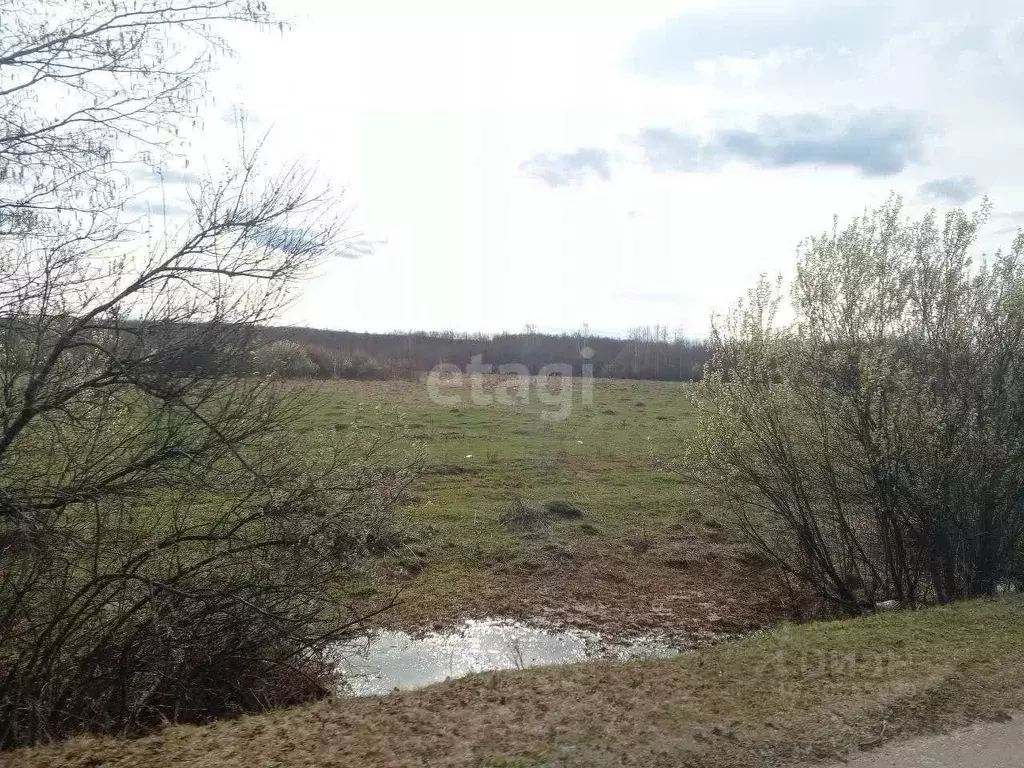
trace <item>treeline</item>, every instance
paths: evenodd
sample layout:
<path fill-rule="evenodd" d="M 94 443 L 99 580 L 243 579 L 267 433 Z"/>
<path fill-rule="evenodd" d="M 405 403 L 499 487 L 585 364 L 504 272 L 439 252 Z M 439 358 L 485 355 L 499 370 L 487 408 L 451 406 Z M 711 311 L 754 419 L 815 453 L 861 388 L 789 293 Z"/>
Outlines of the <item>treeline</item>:
<path fill-rule="evenodd" d="M 632 329 L 626 338 L 592 336 L 584 329 L 576 333 L 548 334 L 538 332 L 528 327 L 521 333 L 481 334 L 418 331 L 382 333 L 364 333 L 293 327 L 269 327 L 262 330 L 266 343 L 274 346 L 268 355 L 283 370 L 326 378 L 351 378 L 370 379 L 415 378 L 443 362 L 464 368 L 479 354 L 484 365 L 522 364 L 535 374 L 548 364 L 564 364 L 572 366 L 574 374 L 581 374 L 583 365 L 589 363 L 595 376 L 672 381 L 699 380 L 707 357 L 706 342 L 688 338 L 663 326 L 643 326 Z"/>

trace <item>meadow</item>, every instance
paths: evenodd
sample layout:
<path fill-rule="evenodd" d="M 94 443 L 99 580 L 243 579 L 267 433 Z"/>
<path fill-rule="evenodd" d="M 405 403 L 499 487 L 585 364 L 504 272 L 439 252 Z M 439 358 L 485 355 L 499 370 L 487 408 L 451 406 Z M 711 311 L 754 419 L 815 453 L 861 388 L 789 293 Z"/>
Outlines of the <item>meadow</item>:
<path fill-rule="evenodd" d="M 360 595 L 372 599 L 400 589 L 399 604 L 379 621 L 406 629 L 441 627 L 465 618 L 497 615 L 579 626 L 619 635 L 654 630 L 700 642 L 763 625 L 781 614 L 782 607 L 757 555 L 746 549 L 727 512 L 682 474 L 667 467 L 683 450 L 696 425 L 687 383 L 593 379 L 592 403 L 585 405 L 582 378 L 553 384 L 572 388 L 571 398 L 542 401 L 533 378 L 529 394 L 515 404 L 475 403 L 469 386 L 444 390 L 445 405 L 432 398 L 426 381 L 332 381 L 317 385 L 310 421 L 303 426 L 347 431 L 398 424 L 401 446 L 422 457 L 422 471 L 402 515 L 406 541 L 400 552 L 383 560 L 378 576 L 364 584 Z M 484 377 L 483 394 L 490 399 L 504 381 L 494 376 Z M 524 521 L 504 519 L 518 509 L 528 512 Z"/>

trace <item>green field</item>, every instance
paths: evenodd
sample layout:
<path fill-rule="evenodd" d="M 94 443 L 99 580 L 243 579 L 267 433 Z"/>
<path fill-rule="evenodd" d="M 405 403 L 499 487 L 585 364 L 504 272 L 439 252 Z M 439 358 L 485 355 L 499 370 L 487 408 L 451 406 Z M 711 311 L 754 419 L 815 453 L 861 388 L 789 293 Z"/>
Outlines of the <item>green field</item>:
<path fill-rule="evenodd" d="M 569 419 L 546 422 L 539 401 L 516 408 L 488 405 L 437 405 L 421 382 L 333 382 L 317 386 L 310 416 L 295 429 L 367 430 L 399 425 L 399 452 L 422 457 L 423 470 L 402 513 L 407 544 L 369 573 L 357 592 L 370 601 L 399 588 L 402 602 L 378 621 L 408 629 L 450 624 L 468 616 L 499 615 L 593 628 L 616 635 L 647 631 L 681 635 L 696 644 L 770 624 L 773 628 L 667 660 L 587 663 L 481 674 L 376 698 L 347 697 L 195 727 L 173 726 L 139 739 L 79 737 L 59 744 L 0 754 L 0 766 L 268 766 L 333 765 L 518 767 L 691 765 L 718 768 L 835 760 L 860 748 L 1004 713 L 1024 705 L 1024 666 L 1020 665 L 1024 604 L 1019 596 L 880 614 L 847 621 L 779 625 L 785 608 L 762 561 L 747 549 L 725 510 L 679 474 L 664 469 L 663 460 L 678 457 L 696 424 L 685 385 L 605 380 L 596 382 L 593 407 L 581 407 L 577 390 Z M 500 517 L 516 497 L 538 510 L 553 500 L 583 512 L 576 516 L 546 513 L 532 527 L 509 528 Z"/>
<path fill-rule="evenodd" d="M 538 400 L 535 381 L 528 403 L 473 405 L 469 387 L 444 393 L 462 396 L 458 406 L 433 403 L 425 381 L 329 382 L 317 390 L 312 424 L 341 431 L 401 423 L 401 442 L 423 455 L 423 471 L 403 518 L 409 542 L 403 552 L 382 564 L 383 579 L 365 591 L 402 588 L 401 604 L 382 620 L 397 626 L 420 627 L 449 623 L 468 616 L 503 615 L 570 623 L 617 633 L 655 629 L 688 634 L 696 639 L 764 624 L 779 611 L 757 570 L 757 559 L 744 549 L 725 512 L 678 473 L 661 468 L 660 461 L 679 456 L 695 426 L 692 404 L 684 384 L 599 379 L 594 382 L 592 406 L 582 404 L 582 382 L 577 378 L 567 419 L 549 421 L 541 416 L 559 410 Z M 501 515 L 516 498 L 535 508 L 552 501 L 582 512 L 578 517 L 546 513 L 537 525 L 516 529 L 502 524 Z M 492 392 L 499 380 L 488 378 L 485 391 Z"/>

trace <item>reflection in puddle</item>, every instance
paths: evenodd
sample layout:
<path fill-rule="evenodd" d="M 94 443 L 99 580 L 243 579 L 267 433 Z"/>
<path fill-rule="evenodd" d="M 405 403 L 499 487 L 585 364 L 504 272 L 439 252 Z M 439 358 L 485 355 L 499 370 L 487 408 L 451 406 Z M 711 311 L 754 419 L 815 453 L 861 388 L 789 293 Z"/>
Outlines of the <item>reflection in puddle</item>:
<path fill-rule="evenodd" d="M 679 654 L 679 648 L 654 638 L 644 638 L 628 643 L 612 643 L 595 633 L 579 630 L 547 630 L 508 620 L 468 620 L 455 630 L 415 636 L 402 632 L 382 631 L 376 633 L 368 640 L 339 647 L 340 670 L 350 693 L 362 696 L 382 695 L 394 689 L 410 689 L 473 673 L 495 670 L 524 668 L 595 659 L 629 660 L 634 659 L 667 658 Z"/>

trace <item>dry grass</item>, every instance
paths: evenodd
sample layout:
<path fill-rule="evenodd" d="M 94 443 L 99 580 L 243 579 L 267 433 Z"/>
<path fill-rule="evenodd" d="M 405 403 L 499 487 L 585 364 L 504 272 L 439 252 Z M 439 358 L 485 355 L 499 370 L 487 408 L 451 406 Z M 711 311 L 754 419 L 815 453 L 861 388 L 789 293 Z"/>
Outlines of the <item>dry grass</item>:
<path fill-rule="evenodd" d="M 530 504 L 518 497 L 514 497 L 499 516 L 499 521 L 502 525 L 511 530 L 527 530 L 534 529 L 547 524 L 548 520 L 543 509 L 536 505 Z"/>
<path fill-rule="evenodd" d="M 88 738 L 44 748 L 0 755 L 2 768 L 128 766 L 245 768 L 318 766 L 704 766 L 719 768 L 833 758 L 865 745 L 953 725 L 975 718 L 992 717 L 1024 703 L 1024 599 L 973 601 L 921 612 L 884 614 L 858 620 L 784 627 L 771 634 L 712 648 L 674 660 L 637 663 L 591 663 L 565 667 L 489 674 L 377 699 L 352 699 L 308 706 L 201 727 L 174 727 L 137 741 Z"/>

